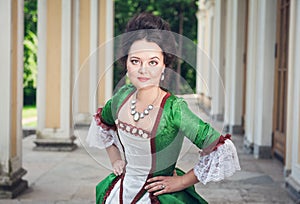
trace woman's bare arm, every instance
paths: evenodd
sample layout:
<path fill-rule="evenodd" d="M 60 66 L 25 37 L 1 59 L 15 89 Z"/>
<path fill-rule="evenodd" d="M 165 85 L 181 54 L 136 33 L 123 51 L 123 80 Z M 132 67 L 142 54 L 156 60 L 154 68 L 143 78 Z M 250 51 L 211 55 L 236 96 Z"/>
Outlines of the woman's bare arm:
<path fill-rule="evenodd" d="M 119 149 L 114 145 L 110 145 L 112 146 L 107 147 L 106 150 L 109 156 L 113 169 L 115 175 L 121 175 L 123 173 L 125 165 L 125 163 L 122 159 Z"/>

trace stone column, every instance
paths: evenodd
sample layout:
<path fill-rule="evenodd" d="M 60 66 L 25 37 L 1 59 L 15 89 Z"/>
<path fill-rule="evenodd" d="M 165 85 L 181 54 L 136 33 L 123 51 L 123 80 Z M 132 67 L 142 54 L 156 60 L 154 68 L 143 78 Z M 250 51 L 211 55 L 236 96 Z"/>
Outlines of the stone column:
<path fill-rule="evenodd" d="M 90 112 L 91 98 L 90 87 L 96 82 L 92 76 L 97 76 L 97 72 L 93 72 L 96 66 L 98 66 L 97 61 L 90 61 L 89 57 L 92 53 L 92 48 L 94 52 L 97 45 L 97 41 L 99 33 L 96 28 L 98 27 L 98 14 L 95 10 L 98 10 L 97 5 L 99 3 L 91 0 L 81 1 L 83 0 L 75 0 L 74 3 L 73 23 L 74 27 L 73 32 L 73 43 L 74 49 L 73 64 L 73 68 L 74 78 L 73 80 L 74 88 L 72 100 L 73 104 L 74 122 L 78 125 L 88 125 L 90 122 Z M 94 47 L 92 43 L 96 43 Z"/>
<path fill-rule="evenodd" d="M 207 57 L 205 53 L 206 32 L 206 12 L 204 2 L 203 0 L 199 1 L 199 5 L 198 10 L 196 16 L 197 16 L 198 24 L 197 36 L 198 42 L 197 51 L 196 78 L 196 94 L 199 94 L 199 102 L 201 106 L 204 106 L 204 98 L 208 91 L 208 89 L 205 77 L 206 75 L 206 67 Z"/>
<path fill-rule="evenodd" d="M 207 85 L 208 90 L 205 96 L 205 103 L 206 107 L 210 110 L 211 109 L 211 105 L 212 89 L 212 85 L 213 61 L 213 46 L 214 22 L 214 0 L 208 0 L 210 1 L 206 1 L 205 7 L 206 7 L 207 14 L 207 18 L 206 25 L 207 23 L 206 37 L 205 44 L 206 42 L 205 51 L 208 56 L 207 64 L 205 66 L 206 71 L 205 76 L 205 78 Z"/>
<path fill-rule="evenodd" d="M 114 1 L 108 0 L 106 0 L 104 5 L 106 13 L 101 15 L 103 19 L 104 17 L 105 19 L 105 42 L 107 42 L 105 49 L 105 97 L 105 101 L 106 101 L 112 97 L 113 89 L 113 73 L 114 53 L 113 41 L 114 33 L 114 5 Z"/>
<path fill-rule="evenodd" d="M 103 105 L 107 100 L 111 98 L 113 90 L 113 29 L 114 25 L 113 20 L 114 19 L 113 14 L 114 13 L 113 6 L 113 1 L 108 0 L 104 0 L 99 2 L 99 26 L 98 30 L 99 34 L 99 40 L 98 38 L 100 50 L 99 55 L 99 65 L 98 72 L 99 74 L 97 79 L 99 83 L 98 90 L 98 105 Z"/>
<path fill-rule="evenodd" d="M 215 11 L 213 25 L 214 31 L 212 34 L 212 47 L 213 45 L 212 52 L 212 58 L 213 66 L 211 67 L 212 71 L 211 80 L 211 91 L 212 99 L 211 104 L 212 106 L 210 114 L 211 114 L 213 118 L 219 121 L 223 120 L 224 108 L 224 100 L 225 95 L 224 90 L 224 63 L 223 65 L 224 59 L 224 53 L 225 35 L 224 37 L 225 29 L 225 5 L 224 1 L 220 0 L 215 0 L 214 7 Z"/>
<path fill-rule="evenodd" d="M 225 84 L 225 102 L 224 119 L 224 123 L 226 126 L 226 131 L 229 131 L 230 111 L 231 97 L 229 97 L 229 94 L 231 94 L 231 89 L 230 82 L 232 79 L 232 74 L 231 76 L 232 71 L 231 54 L 232 36 L 231 38 L 232 32 L 231 34 L 232 26 L 232 16 L 233 10 L 232 1 L 227 1 L 226 4 L 226 12 L 225 20 L 226 18 L 225 35 L 225 81 L 224 86 Z"/>
<path fill-rule="evenodd" d="M 0 184 L 0 199 L 5 198 L 14 198 L 28 187 L 28 183 L 21 178 L 27 173 L 22 167 L 22 141 L 23 137 L 22 132 L 22 123 L 23 89 L 23 17 L 23 0 L 14 1 L 8 0 L 2 0 L 0 3 L 0 27 L 2 30 L 0 34 L 0 60 L 1 64 L 0 73 L 0 94 L 1 98 L 0 105 Z"/>
<path fill-rule="evenodd" d="M 74 10 L 74 19 L 77 23 L 74 26 L 74 36 L 73 40 L 74 50 L 74 70 L 75 76 L 74 80 L 73 111 L 76 125 L 90 125 L 91 115 L 94 114 L 99 106 L 104 105 L 107 100 L 112 96 L 113 88 L 113 2 L 109 0 L 100 1 L 94 0 L 88 1 L 75 1 Z"/>
<path fill-rule="evenodd" d="M 242 111 L 243 89 L 243 56 L 244 46 L 245 16 L 246 0 L 239 0 L 237 1 L 227 1 L 227 12 L 226 22 L 227 20 L 226 29 L 226 58 L 225 91 L 226 89 L 225 98 L 225 113 L 224 122 L 227 126 L 227 130 L 234 134 L 243 134 L 242 121 Z"/>
<path fill-rule="evenodd" d="M 76 148 L 74 141 L 71 110 L 71 81 L 72 77 L 71 68 L 71 52 L 72 26 L 71 22 L 72 4 L 72 0 L 40 0 L 38 3 L 38 17 L 39 15 L 38 28 L 39 47 L 38 52 L 38 74 L 37 97 L 38 125 L 37 123 L 37 137 L 35 141 L 36 147 L 33 149 L 38 150 L 70 151 Z"/>
<path fill-rule="evenodd" d="M 257 57 L 257 32 L 258 26 L 257 28 L 258 20 L 258 0 L 250 0 L 249 3 L 248 31 L 248 40 L 247 45 L 248 43 L 247 58 L 247 72 L 246 77 L 247 75 L 246 94 L 246 102 L 245 125 L 245 130 L 244 147 L 245 151 L 252 154 L 253 152 L 254 136 L 255 126 L 254 128 L 255 117 L 254 112 L 255 114 L 255 102 L 257 99 L 255 95 L 256 93 L 256 85 L 257 81 L 256 77 Z"/>
<path fill-rule="evenodd" d="M 200 64 L 199 63 L 200 69 L 200 70 L 198 74 L 200 74 L 201 78 L 200 82 L 202 86 L 201 101 L 201 105 L 207 113 L 209 113 L 211 109 L 212 86 L 212 68 L 213 70 L 212 61 L 213 38 L 213 36 L 212 38 L 214 32 L 213 29 L 214 29 L 213 25 L 214 17 L 214 0 L 211 0 L 207 1 L 202 1 L 200 5 L 200 13 L 202 9 L 205 14 L 206 15 L 202 15 L 202 19 L 201 20 L 203 24 L 201 30 L 200 29 L 201 35 L 203 32 L 203 37 L 202 37 L 200 45 L 203 50 L 201 50 L 199 58 Z"/>
<path fill-rule="evenodd" d="M 288 76 L 288 99 L 287 122 L 287 136 L 286 159 L 285 170 L 291 169 L 291 173 L 286 180 L 286 186 L 288 190 L 295 200 L 299 201 L 300 199 L 300 138 L 299 140 L 300 132 L 300 66 L 299 68 L 300 61 L 299 57 L 300 51 L 300 39 L 299 35 L 300 29 L 300 2 L 295 0 L 291 0 L 290 10 L 290 14 L 289 47 L 289 62 L 288 66 L 289 71 Z"/>
<path fill-rule="evenodd" d="M 272 131 L 272 127 L 273 115 L 272 117 L 274 94 L 274 69 L 275 65 L 274 52 L 274 47 L 276 40 L 276 1 L 269 0 L 267 1 L 258 1 L 258 15 L 257 34 L 256 67 L 255 76 L 256 80 L 255 93 L 254 99 L 255 97 L 254 124 L 254 147 L 253 145 L 254 156 L 258 158 L 271 158 Z"/>

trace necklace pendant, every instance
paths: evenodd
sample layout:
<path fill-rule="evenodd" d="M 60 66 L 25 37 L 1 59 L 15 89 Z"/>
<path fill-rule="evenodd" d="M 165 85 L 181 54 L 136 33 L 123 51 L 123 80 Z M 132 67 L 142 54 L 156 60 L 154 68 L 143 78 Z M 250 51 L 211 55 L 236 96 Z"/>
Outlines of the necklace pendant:
<path fill-rule="evenodd" d="M 144 115 L 148 115 L 149 113 L 150 112 L 146 109 L 145 111 L 144 109 Z"/>
<path fill-rule="evenodd" d="M 136 122 L 140 119 L 140 115 L 137 111 L 133 116 L 133 120 Z"/>

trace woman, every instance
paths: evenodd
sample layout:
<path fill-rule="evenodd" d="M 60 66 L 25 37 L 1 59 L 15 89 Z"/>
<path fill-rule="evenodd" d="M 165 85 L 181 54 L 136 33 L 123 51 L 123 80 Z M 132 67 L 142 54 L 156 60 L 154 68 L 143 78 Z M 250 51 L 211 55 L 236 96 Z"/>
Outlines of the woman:
<path fill-rule="evenodd" d="M 223 137 L 209 125 L 192 113 L 184 100 L 175 96 L 158 85 L 164 80 L 166 67 L 171 67 L 174 58 L 175 42 L 174 38 L 169 32 L 169 25 L 160 18 L 148 13 L 141 13 L 128 22 L 126 33 L 123 37 L 121 49 L 123 56 L 120 60 L 126 69 L 131 85 L 125 85 L 107 102 L 103 108 L 99 108 L 89 130 L 87 141 L 90 145 L 106 149 L 110 159 L 114 172 L 97 185 L 96 192 L 97 203 L 207 203 L 204 199 L 196 193 L 193 185 L 200 181 L 205 184 L 210 181 L 217 181 L 231 175 L 240 168 L 235 147 L 228 136 Z M 182 144 L 184 136 L 191 140 L 203 152 L 196 166 L 186 174 L 175 167 Z M 123 160 L 121 152 L 125 152 Z"/>

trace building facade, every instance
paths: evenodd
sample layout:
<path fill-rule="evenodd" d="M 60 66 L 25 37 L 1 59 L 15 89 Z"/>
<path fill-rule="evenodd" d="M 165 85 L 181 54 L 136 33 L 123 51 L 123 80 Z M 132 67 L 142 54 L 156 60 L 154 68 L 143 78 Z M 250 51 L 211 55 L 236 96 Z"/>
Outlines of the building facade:
<path fill-rule="evenodd" d="M 201 96 L 201 100 L 209 100 L 211 104 L 208 108 L 211 114 L 215 114 L 224 119 L 226 130 L 234 134 L 244 134 L 244 150 L 258 158 L 276 158 L 280 160 L 285 169 L 284 174 L 286 178 L 286 188 L 299 200 L 300 176 L 299 172 L 300 162 L 300 117 L 300 97 L 300 78 L 299 53 L 300 0 L 267 0 L 263 1 L 255 0 L 200 0 L 198 14 L 198 43 L 211 57 L 215 64 L 226 90 L 225 99 L 223 104 L 220 93 L 216 87 L 220 87 L 218 80 L 210 76 L 209 71 L 199 60 L 197 70 L 207 82 L 211 94 L 207 93 L 201 84 L 197 84 L 197 93 Z"/>

